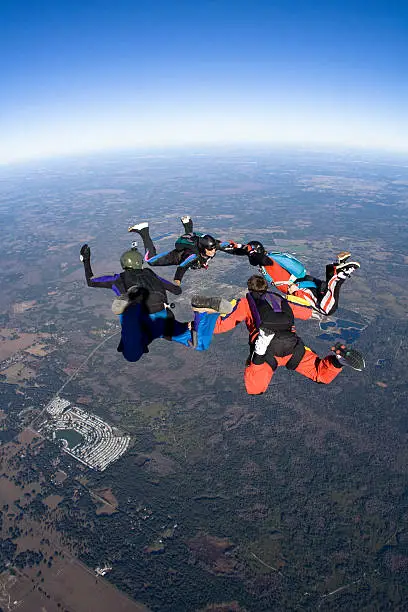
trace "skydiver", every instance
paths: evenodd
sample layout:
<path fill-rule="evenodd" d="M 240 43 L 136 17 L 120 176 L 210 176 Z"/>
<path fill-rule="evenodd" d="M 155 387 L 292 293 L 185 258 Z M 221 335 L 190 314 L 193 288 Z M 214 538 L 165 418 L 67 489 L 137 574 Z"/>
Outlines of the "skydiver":
<path fill-rule="evenodd" d="M 334 314 L 338 307 L 340 289 L 345 280 L 356 270 L 360 268 L 360 264 L 356 261 L 349 261 L 351 255 L 348 251 L 339 253 L 335 262 L 326 266 L 326 280 L 321 280 L 307 274 L 306 270 L 301 262 L 288 253 L 267 252 L 261 242 L 255 240 L 242 245 L 232 242 L 221 244 L 220 249 L 228 253 L 241 256 L 246 255 L 251 265 L 256 266 L 269 282 L 283 293 L 294 297 L 294 301 L 311 306 L 320 315 L 328 316 Z"/>
<path fill-rule="evenodd" d="M 80 248 L 80 259 L 83 263 L 87 284 L 91 287 L 109 288 L 113 290 L 116 297 L 112 306 L 114 313 L 120 315 L 121 327 L 121 339 L 118 348 L 126 360 L 134 362 L 139 360 L 143 354 L 149 352 L 148 346 L 154 339 L 162 338 L 180 343 L 197 350 L 206 350 L 211 342 L 213 329 L 218 315 L 214 310 L 200 309 L 194 313 L 194 320 L 189 322 L 180 322 L 176 320 L 168 304 L 167 291 L 175 295 L 180 295 L 182 291 L 180 287 L 160 277 L 148 268 L 142 268 L 144 258 L 135 246 L 123 253 L 120 260 L 123 271 L 117 274 L 94 277 L 91 265 L 91 251 L 89 245 L 85 244 Z M 230 312 L 231 306 L 229 302 L 221 299 L 219 304 L 223 312 Z"/>
<path fill-rule="evenodd" d="M 145 261 L 151 266 L 178 266 L 173 279 L 175 284 L 180 285 L 183 277 L 187 269 L 198 269 L 202 268 L 207 269 L 209 263 L 216 253 L 216 248 L 217 242 L 211 235 L 198 233 L 193 231 L 193 223 L 190 217 L 188 215 L 181 217 L 185 232 L 175 243 L 175 248 L 162 254 L 158 254 L 149 233 L 149 226 L 147 222 L 143 222 L 127 228 L 129 232 L 137 232 L 142 238 L 145 250 Z"/>
<path fill-rule="evenodd" d="M 343 365 L 348 365 L 357 370 L 362 370 L 365 366 L 362 354 L 338 342 L 332 349 L 335 352 L 322 359 L 305 345 L 295 331 L 294 318 L 303 319 L 309 318 L 310 313 L 308 308 L 289 302 L 277 293 L 268 292 L 268 283 L 262 275 L 252 275 L 247 282 L 248 292 L 244 298 L 238 300 L 231 313 L 219 318 L 215 325 L 214 334 L 224 333 L 231 330 L 240 323 L 245 321 L 249 334 L 250 354 L 247 360 L 244 375 L 245 386 L 248 394 L 255 395 L 265 393 L 277 367 L 285 366 L 316 382 L 328 384 L 334 380 L 342 370 Z M 198 296 L 191 301 L 197 306 L 210 307 L 213 300 Z"/>

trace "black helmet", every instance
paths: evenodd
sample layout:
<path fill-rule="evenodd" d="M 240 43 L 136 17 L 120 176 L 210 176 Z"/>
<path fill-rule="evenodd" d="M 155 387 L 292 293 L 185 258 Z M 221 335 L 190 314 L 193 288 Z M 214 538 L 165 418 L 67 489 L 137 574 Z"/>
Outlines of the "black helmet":
<path fill-rule="evenodd" d="M 120 264 L 124 270 L 130 269 L 131 270 L 137 270 L 142 268 L 143 258 L 140 252 L 135 248 L 131 248 L 123 253 L 120 258 Z"/>
<path fill-rule="evenodd" d="M 249 254 L 255 254 L 261 255 L 265 254 L 265 249 L 263 245 L 258 241 L 254 240 L 247 243 L 246 247 Z"/>
<path fill-rule="evenodd" d="M 198 242 L 199 249 L 202 251 L 207 250 L 205 249 L 211 250 L 216 248 L 216 242 L 215 238 L 210 235 L 206 234 L 207 235 L 201 236 L 199 237 Z"/>

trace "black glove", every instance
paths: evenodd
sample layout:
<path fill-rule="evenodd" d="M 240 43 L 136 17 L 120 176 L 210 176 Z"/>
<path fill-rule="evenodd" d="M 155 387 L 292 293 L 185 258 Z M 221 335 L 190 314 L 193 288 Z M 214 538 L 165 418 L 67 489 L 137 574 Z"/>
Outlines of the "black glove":
<path fill-rule="evenodd" d="M 91 251 L 89 246 L 86 244 L 85 244 L 81 247 L 80 252 L 80 261 L 82 262 L 91 260 L 90 259 Z"/>

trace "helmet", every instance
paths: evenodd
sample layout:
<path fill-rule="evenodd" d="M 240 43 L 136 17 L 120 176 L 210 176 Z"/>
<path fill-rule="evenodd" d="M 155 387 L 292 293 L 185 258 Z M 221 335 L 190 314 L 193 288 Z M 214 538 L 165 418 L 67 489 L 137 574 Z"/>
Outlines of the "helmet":
<path fill-rule="evenodd" d="M 216 248 L 216 242 L 215 238 L 210 235 L 206 234 L 207 235 L 201 236 L 199 237 L 198 242 L 199 249 L 202 251 L 207 250 L 205 249 L 211 250 Z"/>
<path fill-rule="evenodd" d="M 142 268 L 143 258 L 140 252 L 135 248 L 131 248 L 123 253 L 120 258 L 120 263 L 123 269 L 137 270 Z"/>
<path fill-rule="evenodd" d="M 258 241 L 254 240 L 247 243 L 246 247 L 249 255 L 254 254 L 262 255 L 265 254 L 265 249 L 263 245 Z"/>

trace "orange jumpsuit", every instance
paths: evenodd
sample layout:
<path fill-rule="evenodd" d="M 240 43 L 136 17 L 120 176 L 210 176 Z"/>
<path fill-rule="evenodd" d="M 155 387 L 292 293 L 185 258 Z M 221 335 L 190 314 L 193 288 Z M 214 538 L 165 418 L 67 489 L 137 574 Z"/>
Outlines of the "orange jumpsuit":
<path fill-rule="evenodd" d="M 342 368 L 335 355 L 330 355 L 322 359 L 307 347 L 305 352 L 295 370 L 306 377 L 316 382 L 328 384 L 339 374 Z M 245 322 L 249 333 L 249 341 L 252 347 L 257 337 L 258 331 L 246 296 L 238 301 L 232 313 L 224 317 L 217 319 L 214 330 L 215 334 L 227 332 L 231 330 L 241 322 Z M 245 367 L 244 378 L 247 394 L 260 394 L 266 391 L 274 373 L 272 366 L 266 362 L 257 365 L 250 360 Z M 289 305 L 295 318 L 306 320 L 311 317 L 312 309 L 290 303 Z M 292 357 L 292 353 L 280 357 L 274 356 L 277 366 L 285 366 Z"/>

